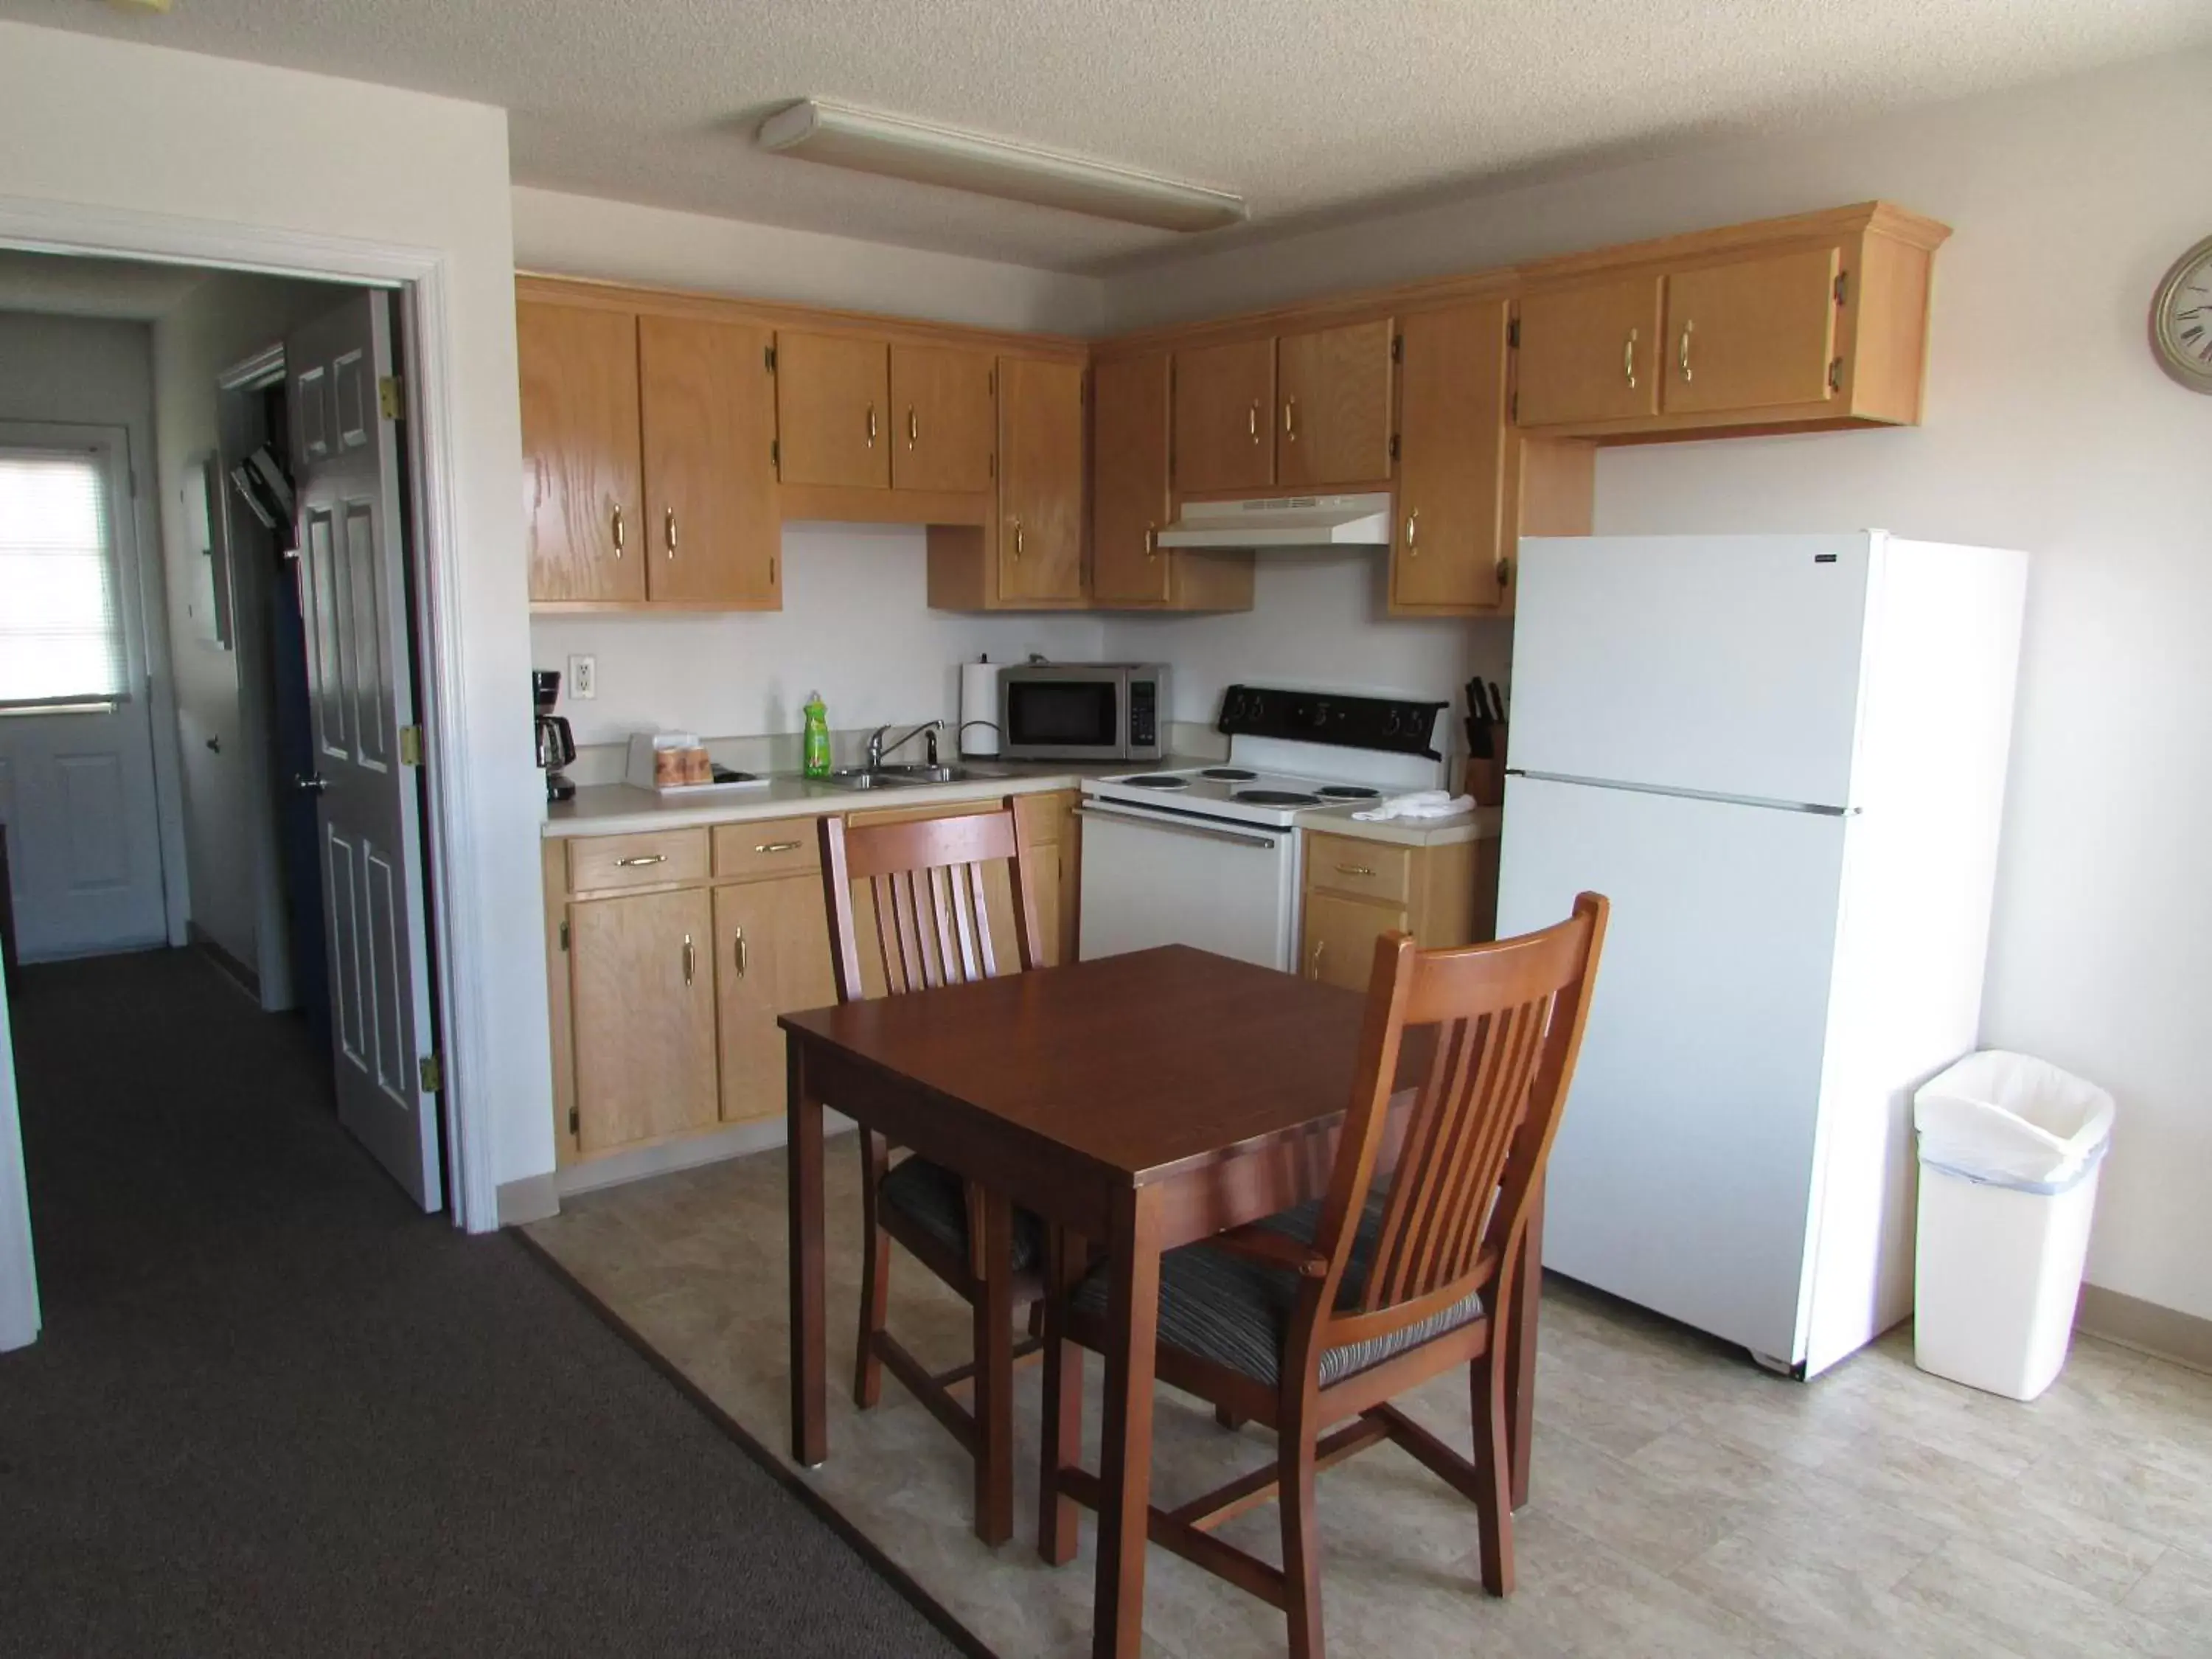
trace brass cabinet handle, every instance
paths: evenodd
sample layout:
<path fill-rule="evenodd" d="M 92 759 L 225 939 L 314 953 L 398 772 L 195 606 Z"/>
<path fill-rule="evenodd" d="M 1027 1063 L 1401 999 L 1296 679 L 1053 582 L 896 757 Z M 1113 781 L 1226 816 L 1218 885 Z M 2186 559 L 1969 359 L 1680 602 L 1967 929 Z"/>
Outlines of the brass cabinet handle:
<path fill-rule="evenodd" d="M 918 443 L 918 421 L 915 409 L 910 405 L 908 413 L 908 439 L 910 450 Z"/>
<path fill-rule="evenodd" d="M 1408 514 L 1405 529 L 1405 544 L 1408 556 L 1418 557 L 1417 537 L 1419 508 L 1414 508 Z"/>
<path fill-rule="evenodd" d="M 734 965 L 737 975 L 741 978 L 746 975 L 748 969 L 748 947 L 741 926 L 735 928 L 734 939 Z"/>
<path fill-rule="evenodd" d="M 1496 562 L 1495 571 L 1497 583 L 1501 591 L 1510 584 L 1511 570 L 1510 560 L 1502 557 Z"/>
<path fill-rule="evenodd" d="M 1024 549 L 1024 534 L 1021 520 L 1018 518 L 1012 520 L 1013 531 L 1013 556 L 1018 562 L 1023 556 Z"/>
<path fill-rule="evenodd" d="M 1286 398 L 1284 407 L 1284 432 L 1287 441 L 1296 442 L 1297 434 L 1295 427 L 1295 397 Z"/>
<path fill-rule="evenodd" d="M 757 844 L 754 849 L 757 854 L 764 854 L 785 853 L 799 849 L 802 844 L 799 841 L 780 841 L 767 843 Z"/>
<path fill-rule="evenodd" d="M 1260 406 L 1256 399 L 1249 406 L 1248 427 L 1252 441 L 1256 445 L 1260 441 Z"/>
<path fill-rule="evenodd" d="M 1157 526 L 1148 524 L 1144 537 L 1145 551 L 1148 562 L 1156 561 L 1158 555 L 1157 535 Z"/>
<path fill-rule="evenodd" d="M 1362 866 L 1340 863 L 1336 867 L 1339 872 L 1353 876 L 1372 878 L 1376 872 L 1371 867 Z"/>
<path fill-rule="evenodd" d="M 878 436 L 877 410 L 874 405 L 871 403 L 866 408 L 866 446 L 872 450 Z"/>
<path fill-rule="evenodd" d="M 1633 390 L 1637 385 L 1635 353 L 1639 334 L 1638 329 L 1632 328 L 1629 331 L 1624 344 L 1623 366 L 1627 386 Z"/>
<path fill-rule="evenodd" d="M 672 507 L 665 509 L 664 534 L 666 557 L 672 560 L 676 556 L 678 547 L 678 529 L 676 511 Z"/>
<path fill-rule="evenodd" d="M 1321 967 L 1327 940 L 1323 939 L 1316 941 L 1311 951 L 1309 969 L 1309 977 L 1318 980 L 1320 974 Z"/>
<path fill-rule="evenodd" d="M 623 556 L 626 542 L 625 526 L 621 506 L 617 503 L 612 507 L 611 520 L 611 532 L 614 554 L 618 560 Z"/>
<path fill-rule="evenodd" d="M 1691 351 L 1692 336 L 1694 325 L 1693 320 L 1686 320 L 1680 338 L 1678 359 L 1681 379 L 1686 382 L 1692 381 L 1693 375 L 1691 362 Z"/>
<path fill-rule="evenodd" d="M 684 938 L 683 947 L 684 978 L 687 986 L 694 982 L 696 969 L 696 952 L 692 936 L 687 933 Z"/>
<path fill-rule="evenodd" d="M 665 853 L 617 859 L 616 863 L 617 867 L 640 867 L 657 866 L 666 861 L 667 856 Z"/>

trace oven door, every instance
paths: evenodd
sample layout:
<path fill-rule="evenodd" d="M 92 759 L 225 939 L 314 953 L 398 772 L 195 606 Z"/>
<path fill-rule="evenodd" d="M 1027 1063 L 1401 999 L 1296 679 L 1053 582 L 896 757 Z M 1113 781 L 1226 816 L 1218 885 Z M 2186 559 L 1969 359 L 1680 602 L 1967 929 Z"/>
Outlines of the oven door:
<path fill-rule="evenodd" d="M 1083 819 L 1079 957 L 1086 960 L 1170 944 L 1186 945 L 1285 971 L 1293 968 L 1298 884 L 1298 839 L 1295 830 L 1253 826 L 1086 799 L 1078 809 Z"/>
<path fill-rule="evenodd" d="M 1007 758 L 1048 760 L 1111 760 L 1127 757 L 1127 676 L 1108 670 L 1009 669 L 1001 678 L 1001 732 L 1003 752 Z"/>

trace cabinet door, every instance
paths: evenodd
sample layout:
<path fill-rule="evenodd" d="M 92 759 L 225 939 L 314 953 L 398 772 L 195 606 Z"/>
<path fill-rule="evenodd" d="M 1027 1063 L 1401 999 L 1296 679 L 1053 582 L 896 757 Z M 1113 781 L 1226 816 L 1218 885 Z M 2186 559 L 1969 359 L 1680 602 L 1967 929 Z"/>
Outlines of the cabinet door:
<path fill-rule="evenodd" d="M 1404 320 L 1398 514 L 1391 554 L 1390 598 L 1394 606 L 1474 612 L 1498 608 L 1503 595 L 1498 564 L 1505 551 L 1504 459 L 1507 447 L 1507 305 L 1500 300 L 1411 315 Z"/>
<path fill-rule="evenodd" d="M 1085 459 L 1082 368 L 1075 364 L 1010 356 L 999 361 L 1000 445 L 999 585 L 1001 599 L 1079 602 L 1083 597 L 1082 532 Z"/>
<path fill-rule="evenodd" d="M 586 1154 L 714 1123 L 718 1115 L 711 904 L 706 889 L 695 888 L 572 902 L 570 964 L 580 1151 Z"/>
<path fill-rule="evenodd" d="M 1313 488 L 1386 480 L 1390 475 L 1392 322 L 1383 319 L 1280 337 L 1278 343 L 1277 483 L 1286 488 Z"/>
<path fill-rule="evenodd" d="M 891 482 L 889 353 L 885 342 L 857 337 L 782 331 L 776 337 L 776 399 L 781 482 L 791 484 L 888 488 Z"/>
<path fill-rule="evenodd" d="M 1832 396 L 1829 370 L 1834 354 L 1838 247 L 1826 247 L 1678 272 L 1667 279 L 1667 326 L 1670 353 L 1663 368 L 1662 408 L 1669 413 L 1761 409 L 1789 404 L 1817 404 Z"/>
<path fill-rule="evenodd" d="M 1529 295 L 1521 299 L 1517 425 L 1527 428 L 1649 416 L 1657 410 L 1661 283 L 1657 276 L 1644 276 Z"/>
<path fill-rule="evenodd" d="M 1158 353 L 1102 362 L 1094 368 L 1091 501 L 1092 595 L 1102 605 L 1162 605 L 1170 599 L 1170 559 L 1156 544 L 1157 532 L 1169 518 L 1170 384 L 1167 356 Z"/>
<path fill-rule="evenodd" d="M 822 884 L 817 873 L 719 886 L 713 895 L 720 1066 L 720 1116 L 728 1122 L 779 1114 L 786 1103 L 785 1042 L 775 1021 L 781 1013 L 825 1006 L 836 1000 Z"/>
<path fill-rule="evenodd" d="M 1273 416 L 1275 378 L 1274 342 L 1270 338 L 1182 350 L 1174 358 L 1174 485 L 1182 493 L 1200 493 L 1268 488 L 1274 481 Z"/>
<path fill-rule="evenodd" d="M 533 600 L 643 600 L 647 596 L 642 530 L 637 319 L 631 313 L 520 301 L 516 313 L 530 598 Z"/>
<path fill-rule="evenodd" d="M 647 528 L 647 592 L 653 600 L 772 608 L 778 602 L 781 523 L 771 447 L 775 436 L 775 383 L 767 365 L 771 331 L 751 325 L 647 316 L 640 321 L 639 337 Z"/>
<path fill-rule="evenodd" d="M 992 482 L 994 426 L 992 358 L 987 352 L 896 344 L 890 348 L 892 480 L 897 489 L 977 493 L 989 489 Z"/>
<path fill-rule="evenodd" d="M 1363 992 L 1370 988 L 1376 940 L 1384 933 L 1407 929 L 1407 914 L 1402 908 L 1346 898 L 1330 894 L 1309 892 L 1304 898 L 1301 970 L 1307 979 Z"/>

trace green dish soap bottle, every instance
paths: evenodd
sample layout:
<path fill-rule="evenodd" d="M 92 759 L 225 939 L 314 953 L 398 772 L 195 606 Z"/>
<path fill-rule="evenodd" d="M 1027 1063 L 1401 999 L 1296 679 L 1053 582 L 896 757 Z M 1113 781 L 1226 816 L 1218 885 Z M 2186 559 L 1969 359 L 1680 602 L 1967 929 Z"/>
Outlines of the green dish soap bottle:
<path fill-rule="evenodd" d="M 830 777 L 832 770 L 831 751 L 826 708 L 817 690 L 811 693 L 805 707 L 804 771 L 806 777 L 818 779 Z"/>

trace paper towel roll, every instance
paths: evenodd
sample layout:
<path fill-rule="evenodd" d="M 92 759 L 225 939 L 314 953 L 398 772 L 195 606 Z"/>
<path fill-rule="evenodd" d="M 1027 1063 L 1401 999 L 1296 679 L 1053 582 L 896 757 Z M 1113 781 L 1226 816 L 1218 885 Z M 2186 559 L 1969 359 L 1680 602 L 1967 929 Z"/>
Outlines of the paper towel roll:
<path fill-rule="evenodd" d="M 956 747 L 960 754 L 972 757 L 995 757 L 1000 753 L 1000 679 L 1004 665 L 987 661 L 963 664 L 959 715 L 961 728 Z"/>

